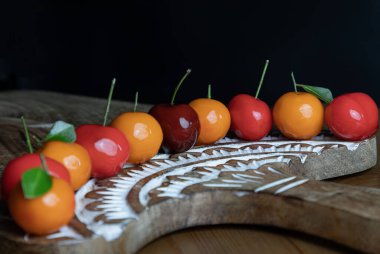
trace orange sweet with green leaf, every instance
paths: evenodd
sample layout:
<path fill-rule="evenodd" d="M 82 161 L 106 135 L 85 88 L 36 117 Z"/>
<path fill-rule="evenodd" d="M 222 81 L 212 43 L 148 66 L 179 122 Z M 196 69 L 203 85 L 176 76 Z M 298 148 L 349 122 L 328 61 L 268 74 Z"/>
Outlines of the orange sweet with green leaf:
<path fill-rule="evenodd" d="M 69 172 L 72 186 L 74 190 L 78 189 L 88 181 L 91 175 L 91 160 L 89 154 L 85 148 L 75 142 L 76 138 L 75 129 L 73 125 L 58 120 L 53 126 L 48 135 L 44 139 L 44 143 L 40 153 L 44 154 L 47 157 L 56 160 L 65 166 Z"/>
<path fill-rule="evenodd" d="M 200 124 L 200 131 L 197 143 L 197 145 L 203 145 L 212 144 L 222 138 L 225 137 L 230 127 L 231 119 L 230 114 L 228 108 L 224 104 L 219 101 L 215 100 L 211 98 L 211 87 L 209 84 L 208 94 L 208 98 L 201 98 L 193 100 L 189 104 L 196 112 L 198 116 Z"/>
<path fill-rule="evenodd" d="M 42 166 L 28 170 L 23 173 L 21 182 L 12 190 L 8 200 L 8 205 L 11 216 L 20 227 L 27 233 L 38 235 L 43 235 L 55 232 L 60 228 L 70 222 L 74 215 L 75 205 L 75 199 L 74 192 L 70 184 L 66 181 L 49 175 L 46 163 L 41 154 Z"/>
<path fill-rule="evenodd" d="M 322 130 L 324 119 L 324 108 L 319 98 L 327 102 L 332 100 L 331 92 L 327 89 L 323 88 L 297 84 L 292 73 L 293 82 L 295 90 L 294 92 L 289 92 L 281 96 L 276 102 L 273 109 L 273 119 L 276 126 L 284 136 L 290 139 L 307 140 L 319 134 Z M 298 92 L 296 87 L 301 87 L 308 92 Z"/>

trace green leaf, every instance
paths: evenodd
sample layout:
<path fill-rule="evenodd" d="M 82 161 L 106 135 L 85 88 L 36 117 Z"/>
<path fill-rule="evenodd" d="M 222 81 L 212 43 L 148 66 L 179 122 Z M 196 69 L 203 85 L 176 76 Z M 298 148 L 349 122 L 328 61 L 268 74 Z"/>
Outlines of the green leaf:
<path fill-rule="evenodd" d="M 67 123 L 63 121 L 59 121 L 55 122 L 52 128 L 48 134 L 44 139 L 43 141 L 45 142 L 50 141 L 61 141 L 69 143 L 75 142 L 76 138 L 75 127 L 71 124 Z"/>
<path fill-rule="evenodd" d="M 33 168 L 24 172 L 22 176 L 21 183 L 22 188 L 24 195 L 25 199 L 31 199 L 36 198 L 44 194 L 49 191 L 52 185 L 52 179 L 50 175 L 46 171 L 39 167 L 35 168 Z"/>
<path fill-rule="evenodd" d="M 333 100 L 333 96 L 330 90 L 326 88 L 314 86 L 305 85 L 301 84 L 297 84 L 297 86 L 303 88 L 305 91 L 314 95 L 318 98 L 324 102 L 328 104 Z"/>

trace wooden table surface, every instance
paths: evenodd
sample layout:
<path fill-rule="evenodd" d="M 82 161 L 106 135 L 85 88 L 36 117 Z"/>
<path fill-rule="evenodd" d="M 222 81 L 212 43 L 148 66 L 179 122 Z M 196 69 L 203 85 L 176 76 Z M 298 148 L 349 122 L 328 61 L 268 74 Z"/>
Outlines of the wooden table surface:
<path fill-rule="evenodd" d="M 194 253 L 349 253 L 354 253 L 354 251 L 345 247 L 326 240 L 303 234 L 280 229 L 260 226 L 225 225 L 189 229 L 173 233 L 160 238 L 149 244 L 140 250 L 140 254 L 161 253 L 189 254 Z M 24 91 L 20 92 L 11 91 L 0 93 L 0 147 L 1 157 L 0 171 L 11 157 L 21 154 L 26 148 L 21 142 L 19 147 L 7 147 L 7 142 L 11 139 L 20 138 L 19 116 L 24 115 L 29 123 L 48 123 L 59 119 L 68 121 L 74 124 L 101 122 L 102 115 L 105 107 L 103 99 L 86 98 L 86 104 L 82 103 L 83 97 L 68 95 L 64 97 L 60 94 L 53 93 Z M 364 172 L 330 180 L 338 183 L 380 188 L 380 167 L 378 163 L 375 167 Z M 123 111 L 129 111 L 132 107 L 132 103 L 118 102 L 112 103 L 111 118 Z M 147 106 L 141 105 L 140 110 L 147 110 Z M 94 110 L 88 111 L 88 107 Z M 377 151 L 379 155 L 379 143 Z"/>

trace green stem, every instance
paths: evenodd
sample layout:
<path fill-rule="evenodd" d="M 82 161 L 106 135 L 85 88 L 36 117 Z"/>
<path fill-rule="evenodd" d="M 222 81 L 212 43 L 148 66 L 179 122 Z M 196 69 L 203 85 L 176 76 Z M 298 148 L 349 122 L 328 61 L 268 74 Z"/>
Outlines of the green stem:
<path fill-rule="evenodd" d="M 258 88 L 256 92 L 255 98 L 257 99 L 263 83 L 266 72 L 269 62 L 269 60 L 266 60 L 265 64 L 261 77 Z"/>
<path fill-rule="evenodd" d="M 31 143 L 29 132 L 27 127 L 26 122 L 23 116 L 21 116 L 21 119 L 24 130 L 24 134 L 26 139 L 26 142 L 28 147 L 29 153 L 33 153 L 33 149 Z"/>
<path fill-rule="evenodd" d="M 191 69 L 188 69 L 184 75 L 181 79 L 176 88 L 175 89 L 174 93 L 173 93 L 171 101 L 171 105 L 174 105 L 175 98 L 178 91 L 183 82 L 191 72 Z"/>
<path fill-rule="evenodd" d="M 138 96 L 139 94 L 140 93 L 136 92 L 135 97 L 134 108 L 134 112 L 136 112 L 138 103 Z"/>
<path fill-rule="evenodd" d="M 41 162 L 42 169 L 48 173 L 49 175 L 49 170 L 44 156 L 41 152 L 39 155 Z"/>
<path fill-rule="evenodd" d="M 297 85 L 293 72 L 291 72 L 291 76 L 293 81 L 294 89 L 295 92 L 298 92 L 297 87 Z"/>
<path fill-rule="evenodd" d="M 209 84 L 208 87 L 208 94 L 207 98 L 209 99 L 213 98 L 211 96 L 211 84 Z"/>
<path fill-rule="evenodd" d="M 43 143 L 41 139 L 34 135 L 32 135 L 32 140 L 33 138 L 35 142 L 36 140 L 38 147 L 39 145 L 39 147 L 43 145 Z"/>
<path fill-rule="evenodd" d="M 108 99 L 107 101 L 107 105 L 104 117 L 103 126 L 106 126 L 108 116 L 111 103 L 113 92 L 116 82 L 116 78 L 115 77 L 112 81 L 111 86 L 109 93 Z"/>

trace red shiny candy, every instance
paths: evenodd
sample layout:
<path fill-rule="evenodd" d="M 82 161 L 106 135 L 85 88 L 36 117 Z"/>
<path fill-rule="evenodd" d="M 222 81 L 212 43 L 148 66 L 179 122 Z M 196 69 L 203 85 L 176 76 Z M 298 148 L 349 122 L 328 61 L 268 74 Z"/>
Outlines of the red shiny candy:
<path fill-rule="evenodd" d="M 41 160 L 38 154 L 26 154 L 22 156 L 14 159 L 10 161 L 4 169 L 1 181 L 2 191 L 2 197 L 6 200 L 13 189 L 21 180 L 23 173 L 28 170 L 34 168 L 41 167 Z M 65 166 L 64 166 L 56 160 L 45 157 L 46 162 L 50 175 L 55 177 L 60 178 L 66 181 L 70 184 L 70 175 L 68 171 Z"/>
<path fill-rule="evenodd" d="M 378 128 L 378 107 L 372 98 L 366 94 L 357 92 L 359 93 L 348 93 L 335 98 L 327 107 L 325 111 L 325 119 L 326 123 L 335 136 L 341 139 L 346 140 L 355 141 L 367 139 L 375 134 Z"/>
<path fill-rule="evenodd" d="M 116 175 L 129 158 L 129 153 L 130 149 L 128 140 L 122 132 L 116 128 L 98 125 L 91 124 L 87 125 L 82 125 L 76 128 L 76 132 L 77 138 L 76 142 L 84 147 L 88 152 L 90 156 L 92 165 L 92 169 L 91 173 L 93 177 L 102 179 Z"/>
<path fill-rule="evenodd" d="M 238 137 L 243 139 L 252 141 L 259 140 L 266 136 L 272 128 L 272 118 L 271 111 L 268 105 L 264 102 L 259 99 L 247 94 L 240 94 L 233 97 L 229 103 L 228 106 L 231 116 L 231 129 Z"/>

